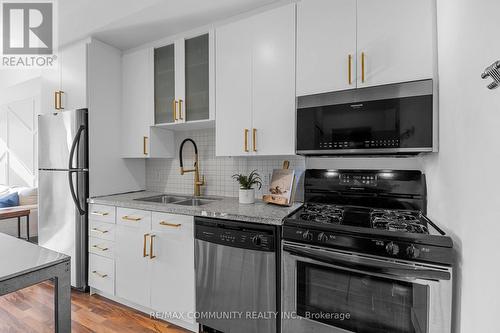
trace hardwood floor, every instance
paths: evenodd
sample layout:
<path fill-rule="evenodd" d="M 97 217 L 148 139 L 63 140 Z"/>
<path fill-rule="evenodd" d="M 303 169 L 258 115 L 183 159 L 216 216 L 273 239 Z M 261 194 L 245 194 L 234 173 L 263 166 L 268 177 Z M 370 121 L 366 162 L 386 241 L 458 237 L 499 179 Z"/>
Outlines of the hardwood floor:
<path fill-rule="evenodd" d="M 91 296 L 87 293 L 72 291 L 72 332 L 134 333 L 138 332 L 187 333 L 188 331 L 163 321 L 152 319 L 147 315 L 97 295 Z M 37 333 L 54 332 L 53 303 L 54 303 L 53 288 L 50 282 L 46 282 L 0 297 L 0 332 L 17 333 Z"/>

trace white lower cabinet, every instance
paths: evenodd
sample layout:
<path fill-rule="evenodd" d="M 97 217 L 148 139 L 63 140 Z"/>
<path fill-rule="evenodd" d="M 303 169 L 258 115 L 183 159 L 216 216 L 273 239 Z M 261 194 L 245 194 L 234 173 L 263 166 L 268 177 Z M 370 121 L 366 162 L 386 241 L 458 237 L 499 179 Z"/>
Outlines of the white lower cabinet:
<path fill-rule="evenodd" d="M 90 287 L 101 291 L 113 296 L 115 292 L 115 265 L 114 254 L 115 244 L 114 240 L 115 230 L 115 207 L 102 205 L 89 205 L 89 240 L 88 244 L 89 258 L 89 270 L 88 274 Z"/>
<path fill-rule="evenodd" d="M 175 324 L 197 332 L 197 325 L 194 319 L 188 319 L 188 314 L 195 312 L 195 289 L 193 217 L 117 207 L 115 228 L 111 231 L 108 224 L 98 221 L 90 221 L 91 235 L 97 235 L 101 238 L 91 236 L 89 240 L 90 264 L 90 286 L 111 296 L 116 296 L 115 300 L 132 306 L 136 305 L 139 310 L 164 313 L 171 318 L 178 318 L 183 315 L 184 320 L 164 318 Z M 114 241 L 109 239 L 111 232 L 114 236 Z"/>
<path fill-rule="evenodd" d="M 194 259 L 194 250 L 193 217 L 159 213 L 153 213 L 152 222 L 152 236 L 154 234 L 152 250 L 155 257 L 151 262 L 151 284 L 152 288 L 151 299 L 151 307 L 156 310 L 162 312 L 169 312 L 182 313 L 186 315 L 190 312 L 194 312 L 195 308 L 195 282 Z M 191 324 L 195 324 L 195 319 L 188 320 Z"/>

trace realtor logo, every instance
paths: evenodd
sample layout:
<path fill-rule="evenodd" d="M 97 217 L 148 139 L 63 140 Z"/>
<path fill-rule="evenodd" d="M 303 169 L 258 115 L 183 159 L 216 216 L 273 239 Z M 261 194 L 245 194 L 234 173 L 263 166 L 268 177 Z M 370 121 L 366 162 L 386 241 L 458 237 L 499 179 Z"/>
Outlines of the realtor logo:
<path fill-rule="evenodd" d="M 3 12 L 3 54 L 53 54 L 53 4 L 50 2 L 27 3 L 13 2 L 4 2 L 2 10 Z"/>

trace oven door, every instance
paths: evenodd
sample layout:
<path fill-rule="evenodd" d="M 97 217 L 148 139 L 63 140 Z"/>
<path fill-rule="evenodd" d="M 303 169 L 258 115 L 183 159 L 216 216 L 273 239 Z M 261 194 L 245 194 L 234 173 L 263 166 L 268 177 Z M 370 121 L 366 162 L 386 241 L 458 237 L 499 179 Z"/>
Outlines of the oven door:
<path fill-rule="evenodd" d="M 451 270 L 444 267 L 389 260 L 382 258 L 361 255 L 328 249 L 314 248 L 290 242 L 283 242 L 283 272 L 282 279 L 283 307 L 282 332 L 292 333 L 307 332 L 321 333 L 344 332 L 371 333 L 451 333 Z"/>

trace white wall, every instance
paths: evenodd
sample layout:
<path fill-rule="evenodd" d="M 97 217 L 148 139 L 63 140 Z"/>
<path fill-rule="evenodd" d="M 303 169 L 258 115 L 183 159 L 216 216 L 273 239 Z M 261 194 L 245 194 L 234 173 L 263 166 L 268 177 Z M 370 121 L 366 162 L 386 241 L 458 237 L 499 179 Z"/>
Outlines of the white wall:
<path fill-rule="evenodd" d="M 500 89 L 492 91 L 485 88 L 489 81 L 479 78 L 484 68 L 500 58 L 500 40 L 498 36 L 500 29 L 500 0 L 438 0 L 438 43 L 440 86 L 440 154 L 427 157 L 424 164 L 428 179 L 429 215 L 440 224 L 452 230 L 459 239 L 458 245 L 462 250 L 461 284 L 462 288 L 461 311 L 461 332 L 498 332 L 500 309 L 500 250 L 498 246 L 500 231 L 500 181 L 497 177 L 500 170 L 499 130 L 500 126 Z"/>
<path fill-rule="evenodd" d="M 30 187 L 37 186 L 37 116 L 40 111 L 40 80 L 35 78 L 13 86 L 0 90 L 2 94 L 0 97 L 0 184 L 28 186 Z"/>

